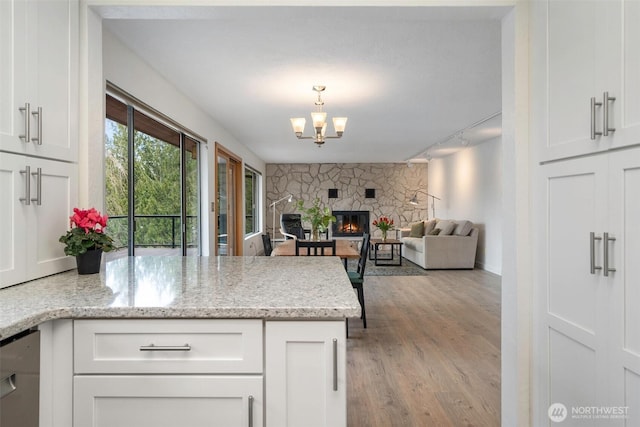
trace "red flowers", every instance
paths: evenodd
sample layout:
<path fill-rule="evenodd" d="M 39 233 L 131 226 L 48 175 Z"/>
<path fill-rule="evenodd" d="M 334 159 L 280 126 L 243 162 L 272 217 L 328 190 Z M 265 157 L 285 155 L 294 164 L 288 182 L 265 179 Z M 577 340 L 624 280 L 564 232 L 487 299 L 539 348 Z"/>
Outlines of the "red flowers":
<path fill-rule="evenodd" d="M 374 220 L 372 224 L 377 227 L 382 231 L 386 231 L 394 227 L 394 221 L 385 216 L 383 216 L 378 219 Z"/>
<path fill-rule="evenodd" d="M 76 227 L 84 229 L 85 233 L 88 234 L 92 231 L 98 233 L 102 233 L 107 225 L 108 217 L 107 215 L 103 216 L 94 208 L 92 208 L 85 210 L 74 208 L 74 213 L 70 218 L 70 226 L 73 227 L 75 223 Z"/>

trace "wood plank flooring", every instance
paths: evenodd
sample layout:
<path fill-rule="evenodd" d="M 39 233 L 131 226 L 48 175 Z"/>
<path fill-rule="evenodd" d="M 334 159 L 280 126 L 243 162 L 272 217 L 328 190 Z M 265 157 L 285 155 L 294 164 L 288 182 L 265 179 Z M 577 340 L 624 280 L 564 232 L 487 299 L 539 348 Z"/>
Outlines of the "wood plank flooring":
<path fill-rule="evenodd" d="M 427 276 L 366 276 L 365 293 L 368 328 L 363 330 L 360 319 L 349 320 L 349 337 L 347 341 L 348 427 L 431 426 L 500 426 L 500 302 L 501 298 L 500 277 L 481 270 L 457 271 L 430 271 Z"/>

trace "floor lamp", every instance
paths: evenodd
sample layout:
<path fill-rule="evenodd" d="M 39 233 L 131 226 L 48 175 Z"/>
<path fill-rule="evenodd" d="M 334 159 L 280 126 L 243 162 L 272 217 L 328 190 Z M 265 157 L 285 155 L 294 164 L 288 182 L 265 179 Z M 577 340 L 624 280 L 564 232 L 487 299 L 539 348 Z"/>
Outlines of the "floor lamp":
<path fill-rule="evenodd" d="M 432 198 L 432 213 L 434 219 L 435 217 L 435 200 L 441 200 L 441 199 L 427 192 L 424 193 L 428 196 Z M 413 205 L 418 205 L 417 193 L 414 194 L 414 196 L 408 201 Z M 427 207 L 427 220 L 429 219 L 428 216 L 428 204 Z"/>
<path fill-rule="evenodd" d="M 275 239 L 275 233 L 276 235 L 275 225 L 276 205 L 286 199 L 288 203 L 292 201 L 292 195 L 290 194 L 286 196 L 279 199 L 280 200 L 275 201 L 268 206 L 273 207 L 273 223 L 272 227 L 274 235 L 273 236 L 274 241 Z"/>

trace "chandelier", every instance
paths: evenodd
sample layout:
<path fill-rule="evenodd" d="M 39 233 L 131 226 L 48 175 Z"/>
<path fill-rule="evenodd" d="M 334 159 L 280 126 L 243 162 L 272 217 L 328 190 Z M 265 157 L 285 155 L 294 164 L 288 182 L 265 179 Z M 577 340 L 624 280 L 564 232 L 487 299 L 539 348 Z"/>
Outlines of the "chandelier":
<path fill-rule="evenodd" d="M 336 135 L 334 136 L 325 136 L 327 126 L 326 119 L 327 113 L 323 111 L 324 102 L 321 97 L 321 93 L 326 89 L 326 86 L 320 85 L 314 85 L 313 89 L 317 94 L 317 100 L 315 101 L 316 111 L 312 112 L 311 113 L 315 135 L 313 136 L 303 136 L 306 120 L 305 118 L 291 118 L 291 123 L 296 136 L 299 139 L 313 139 L 316 144 L 320 147 L 325 143 L 325 139 L 334 139 L 341 138 L 346 127 L 347 117 L 335 117 L 332 119 Z"/>

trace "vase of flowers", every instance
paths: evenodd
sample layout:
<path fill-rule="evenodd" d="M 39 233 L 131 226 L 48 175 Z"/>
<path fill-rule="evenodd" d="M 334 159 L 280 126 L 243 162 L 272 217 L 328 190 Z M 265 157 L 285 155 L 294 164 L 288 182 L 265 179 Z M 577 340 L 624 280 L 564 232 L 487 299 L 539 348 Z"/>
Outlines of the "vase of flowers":
<path fill-rule="evenodd" d="M 108 219 L 107 215 L 102 216 L 95 208 L 84 210 L 77 208 L 73 208 L 74 213 L 70 217 L 70 225 L 71 229 L 64 235 L 59 238 L 59 242 L 66 244 L 64 249 L 65 255 L 75 256 L 79 274 L 93 274 L 99 272 L 102 252 L 108 252 L 115 249 L 112 238 L 103 232 L 107 226 Z"/>
<path fill-rule="evenodd" d="M 393 229 L 394 223 L 393 219 L 389 219 L 389 218 L 385 216 L 381 216 L 380 218 L 374 220 L 372 224 L 380 230 L 382 234 L 382 240 L 383 242 L 387 240 L 387 232 L 392 229 Z"/>
<path fill-rule="evenodd" d="M 311 224 L 311 236 L 312 240 L 319 240 L 319 233 L 326 231 L 331 223 L 336 221 L 336 217 L 331 214 L 331 210 L 327 207 L 322 207 L 319 198 L 316 198 L 311 207 L 305 209 L 303 200 L 298 200 L 296 204 L 296 209 L 303 212 L 301 219 Z"/>

